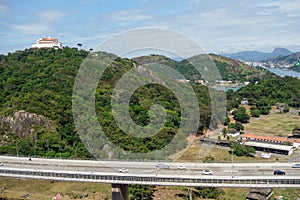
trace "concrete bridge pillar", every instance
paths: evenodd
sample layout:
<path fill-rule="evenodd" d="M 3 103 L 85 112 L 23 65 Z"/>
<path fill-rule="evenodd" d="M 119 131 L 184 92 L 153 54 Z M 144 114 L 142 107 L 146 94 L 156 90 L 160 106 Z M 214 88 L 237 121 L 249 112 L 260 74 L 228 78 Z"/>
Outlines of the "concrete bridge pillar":
<path fill-rule="evenodd" d="M 128 184 L 127 186 L 127 184 L 112 184 L 112 200 L 129 200 Z"/>

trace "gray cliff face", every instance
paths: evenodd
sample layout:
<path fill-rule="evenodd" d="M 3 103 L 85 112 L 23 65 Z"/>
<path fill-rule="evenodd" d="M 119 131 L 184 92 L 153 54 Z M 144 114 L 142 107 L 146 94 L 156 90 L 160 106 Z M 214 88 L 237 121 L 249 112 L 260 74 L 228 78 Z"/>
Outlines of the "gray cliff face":
<path fill-rule="evenodd" d="M 2 118 L 2 122 L 8 125 L 10 130 L 8 131 L 14 133 L 15 133 L 24 138 L 25 136 L 34 132 L 34 126 L 46 127 L 52 129 L 53 127 L 45 117 L 41 115 L 38 115 L 34 113 L 29 113 L 23 110 L 21 110 L 16 112 L 11 116 L 6 117 Z"/>

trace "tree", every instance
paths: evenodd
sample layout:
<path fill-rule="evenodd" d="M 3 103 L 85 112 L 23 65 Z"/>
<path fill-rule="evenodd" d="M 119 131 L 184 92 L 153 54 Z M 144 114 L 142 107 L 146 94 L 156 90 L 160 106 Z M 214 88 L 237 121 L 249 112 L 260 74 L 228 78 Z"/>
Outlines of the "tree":
<path fill-rule="evenodd" d="M 223 134 L 223 138 L 224 140 L 227 135 L 228 131 L 228 129 L 224 128 L 223 128 L 222 132 Z"/>
<path fill-rule="evenodd" d="M 257 108 L 256 106 L 252 106 L 250 109 L 250 115 L 253 117 L 257 117 L 257 119 L 260 115 L 260 112 Z"/>
<path fill-rule="evenodd" d="M 300 126 L 295 126 L 292 131 L 292 137 L 299 138 L 300 138 Z"/>
<path fill-rule="evenodd" d="M 270 102 L 266 99 L 262 99 L 258 101 L 257 100 L 256 105 L 257 109 L 261 112 L 259 113 L 263 115 L 268 115 L 271 109 Z"/>
<path fill-rule="evenodd" d="M 231 148 L 234 154 L 238 156 L 250 156 L 250 155 L 255 153 L 256 152 L 254 148 L 252 147 L 246 146 L 239 143 L 235 143 L 231 142 L 230 145 Z"/>
<path fill-rule="evenodd" d="M 212 187 L 195 187 L 195 191 L 194 189 L 193 192 L 196 197 L 213 199 L 217 199 L 220 195 L 224 194 L 224 191 L 218 188 Z"/>
<path fill-rule="evenodd" d="M 243 124 L 239 122 L 234 122 L 236 123 L 230 123 L 228 126 L 229 129 L 234 129 L 238 131 L 244 130 L 244 128 Z"/>
<path fill-rule="evenodd" d="M 226 116 L 224 120 L 224 126 L 227 126 L 230 122 L 230 120 L 228 116 Z"/>
<path fill-rule="evenodd" d="M 81 45 L 83 44 L 79 43 L 77 45 L 79 48 L 83 46 Z"/>
<path fill-rule="evenodd" d="M 246 110 L 244 107 L 240 107 L 232 113 L 234 116 L 233 118 L 237 121 L 243 123 L 248 123 L 248 122 L 250 118 L 248 114 L 247 115 Z"/>
<path fill-rule="evenodd" d="M 129 188 L 129 193 L 130 199 L 139 200 L 149 200 L 153 199 L 154 186 L 142 185 L 130 185 Z"/>

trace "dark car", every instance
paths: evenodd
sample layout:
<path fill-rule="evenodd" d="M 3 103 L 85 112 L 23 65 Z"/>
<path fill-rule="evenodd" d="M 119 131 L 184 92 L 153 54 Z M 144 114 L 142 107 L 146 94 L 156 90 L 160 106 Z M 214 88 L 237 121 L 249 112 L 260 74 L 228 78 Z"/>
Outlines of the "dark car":
<path fill-rule="evenodd" d="M 300 168 L 300 164 L 295 164 L 291 167 L 294 168 Z"/>
<path fill-rule="evenodd" d="M 285 175 L 285 172 L 282 170 L 274 170 L 273 174 L 276 175 Z"/>

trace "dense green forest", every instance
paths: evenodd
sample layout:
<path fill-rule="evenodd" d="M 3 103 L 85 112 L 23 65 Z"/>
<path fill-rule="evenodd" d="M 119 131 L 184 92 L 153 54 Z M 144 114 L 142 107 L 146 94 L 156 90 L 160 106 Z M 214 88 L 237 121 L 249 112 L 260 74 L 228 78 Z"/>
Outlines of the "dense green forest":
<path fill-rule="evenodd" d="M 66 47 L 58 50 L 50 49 L 28 49 L 9 54 L 1 57 L 0 64 L 0 119 L 10 116 L 17 111 L 22 110 L 44 116 L 48 119 L 54 128 L 39 126 L 30 127 L 35 131 L 25 136 L 12 132 L 2 120 L 0 126 L 0 154 L 14 154 L 35 156 L 92 158 L 93 157 L 85 147 L 75 129 L 72 110 L 72 95 L 75 78 L 82 62 L 90 55 L 98 58 L 109 57 L 114 59 L 101 78 L 95 93 L 97 118 L 109 140 L 124 150 L 141 153 L 159 150 L 171 141 L 175 136 L 180 126 L 181 114 L 180 105 L 173 92 L 168 88 L 158 84 L 147 84 L 137 89 L 131 97 L 129 105 L 129 113 L 132 119 L 140 126 L 148 125 L 153 114 L 150 110 L 151 106 L 157 103 L 163 106 L 167 114 L 165 124 L 157 135 L 144 138 L 133 138 L 118 127 L 113 118 L 111 110 L 111 97 L 115 85 L 122 76 L 140 63 L 149 63 L 150 58 L 155 62 L 159 62 L 177 69 L 188 78 L 191 77 L 198 78 L 189 70 L 187 60 L 177 62 L 162 56 L 154 55 L 132 59 L 122 58 L 103 52 L 92 52 Z M 251 84 L 235 92 L 227 91 L 227 108 L 237 107 L 241 98 L 248 98 L 251 104 L 264 105 L 270 105 L 281 101 L 292 107 L 299 107 L 299 80 L 292 78 L 280 78 L 264 71 L 247 71 L 246 68 L 238 69 L 241 64 L 215 56 L 217 66 L 221 74 L 228 78 L 230 73 L 234 79 L 243 80 L 259 80 L 265 78 L 257 84 Z M 195 134 L 201 134 L 210 126 L 211 112 L 211 104 L 208 87 L 197 84 L 191 84 L 197 96 L 200 110 L 200 123 L 197 129 L 193 130 Z M 186 143 L 183 139 L 180 144 L 181 149 L 185 147 Z M 213 126 L 215 127 L 223 121 L 219 119 Z M 115 158 L 123 156 L 114 152 Z M 236 74 L 245 74 L 240 76 Z"/>
<path fill-rule="evenodd" d="M 47 156 L 51 157 L 58 156 L 67 157 L 71 156 L 80 157 L 91 157 L 88 152 L 82 144 L 72 124 L 71 99 L 73 83 L 78 69 L 82 61 L 89 54 L 86 51 L 68 48 L 58 50 L 50 49 L 30 50 L 18 51 L 14 53 L 10 53 L 2 58 L 0 62 L 0 105 L 2 117 L 10 115 L 16 111 L 21 110 L 42 115 L 51 120 L 55 125 L 55 129 L 51 130 L 41 127 L 35 127 L 35 135 L 27 135 L 24 139 L 14 133 L 8 133 L 9 137 L 6 143 L 1 146 L 0 151 L 1 153 L 37 156 Z M 0 130 L 2 135 L 6 132 L 7 128 L 3 127 Z"/>
<path fill-rule="evenodd" d="M 255 106 L 259 108 L 268 107 L 275 105 L 277 103 L 284 103 L 291 107 L 298 108 L 300 107 L 300 80 L 294 77 L 287 76 L 282 78 L 280 77 L 275 77 L 268 79 L 264 79 L 257 83 L 252 83 L 246 86 L 239 89 L 238 91 L 234 92 L 231 90 L 227 91 L 227 110 L 231 110 L 234 107 L 238 107 L 239 102 L 244 98 L 248 100 L 250 105 Z M 264 111 L 263 109 L 260 111 Z"/>
<path fill-rule="evenodd" d="M 7 125 L 2 120 L 0 129 L 1 139 L 0 154 L 14 154 L 36 156 L 63 157 L 92 157 L 82 143 L 77 133 L 73 122 L 72 107 L 72 96 L 74 81 L 78 70 L 83 61 L 90 52 L 67 47 L 65 48 L 56 50 L 52 49 L 41 49 L 37 50 L 29 49 L 12 53 L 2 57 L 0 61 L 0 114 L 1 118 L 11 116 L 14 112 L 22 110 L 44 116 L 52 123 L 55 128 L 51 129 L 45 127 L 33 126 L 34 134 L 29 134 L 25 136 L 11 132 Z M 149 108 L 155 103 L 159 103 L 165 108 L 167 115 L 166 122 L 164 126 L 156 136 L 144 138 L 133 138 L 125 134 L 122 130 L 118 128 L 112 116 L 111 109 L 111 101 L 110 97 L 117 80 L 125 73 L 134 67 L 133 60 L 122 58 L 103 52 L 94 52 L 90 55 L 100 57 L 105 56 L 114 58 L 115 59 L 107 69 L 101 78 L 95 95 L 96 99 L 96 108 L 98 120 L 102 126 L 107 137 L 115 144 L 127 151 L 138 152 L 147 152 L 162 148 L 167 143 L 176 135 L 176 132 L 179 127 L 181 114 L 179 105 L 173 93 L 166 88 L 158 84 L 151 84 L 141 87 L 135 92 L 131 98 L 129 111 L 132 119 L 140 126 L 144 126 L 149 123 L 150 115 Z M 200 120 L 200 124 L 195 133 L 200 134 L 209 126 L 210 118 L 210 103 L 207 86 L 193 85 L 199 100 L 199 106 L 201 110 Z M 181 141 L 182 149 L 186 145 L 185 141 Z"/>

